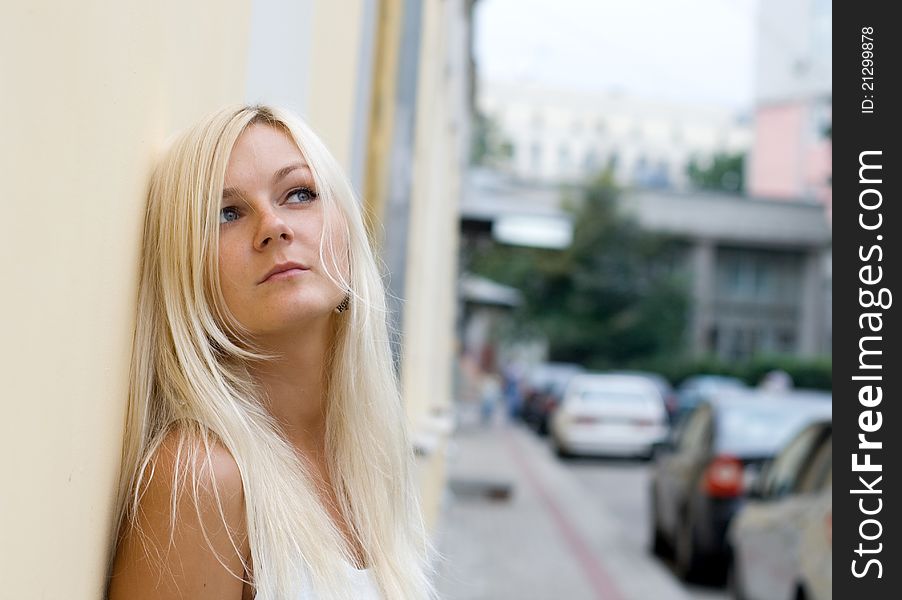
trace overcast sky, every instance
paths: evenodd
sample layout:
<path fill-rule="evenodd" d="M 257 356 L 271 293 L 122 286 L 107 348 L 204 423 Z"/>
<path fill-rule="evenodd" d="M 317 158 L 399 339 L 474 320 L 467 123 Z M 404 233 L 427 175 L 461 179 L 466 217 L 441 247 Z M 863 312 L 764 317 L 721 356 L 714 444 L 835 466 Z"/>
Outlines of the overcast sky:
<path fill-rule="evenodd" d="M 639 95 L 744 109 L 751 107 L 753 85 L 754 35 L 757 0 L 479 0 L 476 5 L 476 54 L 481 78 L 492 81 L 532 81 L 558 87 L 603 90 L 614 88 Z"/>

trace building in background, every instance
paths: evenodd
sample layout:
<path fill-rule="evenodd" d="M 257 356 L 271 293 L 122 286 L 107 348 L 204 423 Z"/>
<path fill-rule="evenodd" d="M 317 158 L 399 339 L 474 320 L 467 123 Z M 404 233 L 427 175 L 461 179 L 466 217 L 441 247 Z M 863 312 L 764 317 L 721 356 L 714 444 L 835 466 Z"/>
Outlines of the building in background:
<path fill-rule="evenodd" d="M 523 179 L 551 182 L 576 181 L 611 166 L 618 182 L 623 185 L 683 189 L 688 187 L 687 167 L 693 159 L 703 164 L 719 153 L 734 154 L 746 152 L 751 142 L 751 129 L 745 117 L 727 109 L 646 99 L 616 92 L 600 93 L 554 89 L 528 84 L 481 82 L 478 94 L 478 110 L 494 124 L 509 147 L 510 159 L 504 167 L 511 173 Z"/>
<path fill-rule="evenodd" d="M 16 222 L 40 224 L 41 237 L 29 226 L 11 231 L 1 239 L 3 255 L 20 257 L 4 263 L 3 280 L 16 282 L 14 292 L 4 296 L 5 332 L 3 408 L 13 411 L 0 432 L 0 450 L 8 458 L 28 449 L 29 461 L 3 462 L 0 525 L 6 543 L 0 555 L 0 578 L 9 597 L 92 599 L 102 596 L 121 446 L 145 189 L 153 159 L 169 136 L 214 109 L 229 103 L 264 102 L 287 106 L 305 117 L 344 167 L 361 197 L 395 297 L 398 360 L 405 404 L 420 457 L 419 475 L 427 525 L 435 526 L 444 480 L 443 452 L 452 390 L 458 201 L 469 136 L 471 0 L 188 0 L 180 2 L 67 5 L 63 3 L 11 6 L 0 27 L 0 76 L 11 93 L 0 95 L 3 112 L 19 116 L 8 124 L 0 150 L 3 164 L 16 165 L 4 185 Z M 46 194 L 34 183 L 46 180 L 48 167 L 68 188 L 66 195 Z M 55 564 L 55 577 L 46 577 L 46 564 Z"/>
<path fill-rule="evenodd" d="M 830 0 L 760 0 L 758 18 L 754 123 L 754 139 L 746 173 L 748 191 L 755 196 L 776 199 L 799 200 L 822 203 L 831 215 L 832 199 L 831 175 L 832 171 L 831 125 L 832 121 L 832 4 Z"/>
<path fill-rule="evenodd" d="M 762 354 L 781 354 L 808 358 L 829 355 L 831 351 L 829 258 L 832 235 L 825 215 L 818 205 L 796 201 L 776 203 L 765 200 L 710 193 L 673 194 L 650 191 L 638 191 L 624 195 L 620 204 L 644 229 L 666 235 L 681 242 L 683 250 L 672 256 L 671 267 L 686 275 L 689 283 L 690 313 L 687 320 L 686 349 L 691 356 L 711 355 L 730 362 L 741 362 Z"/>
<path fill-rule="evenodd" d="M 830 255 L 831 231 L 822 208 L 816 204 L 796 201 L 774 202 L 728 194 L 697 191 L 626 190 L 618 198 L 619 207 L 645 230 L 662 234 L 678 243 L 662 268 L 685 278 L 690 305 L 686 320 L 684 352 L 688 356 L 715 356 L 723 360 L 741 362 L 760 354 L 782 354 L 808 358 L 831 354 L 830 303 Z M 461 206 L 461 227 L 464 237 L 463 249 L 497 239 L 497 224 L 517 216 L 553 220 L 568 217 L 561 207 L 563 192 L 556 186 L 539 184 L 502 174 L 476 170 L 467 175 L 467 190 Z"/>

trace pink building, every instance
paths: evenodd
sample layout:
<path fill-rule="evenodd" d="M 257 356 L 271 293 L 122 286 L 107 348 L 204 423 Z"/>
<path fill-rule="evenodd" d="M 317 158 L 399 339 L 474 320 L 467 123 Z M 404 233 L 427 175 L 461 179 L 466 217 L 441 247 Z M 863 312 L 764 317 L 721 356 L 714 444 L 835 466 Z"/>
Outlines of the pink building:
<path fill-rule="evenodd" d="M 824 204 L 829 217 L 832 206 L 832 150 L 830 137 L 832 81 L 832 5 L 830 0 L 761 0 L 759 7 L 756 89 L 752 148 L 747 169 L 746 189 L 754 197 L 816 201 Z"/>

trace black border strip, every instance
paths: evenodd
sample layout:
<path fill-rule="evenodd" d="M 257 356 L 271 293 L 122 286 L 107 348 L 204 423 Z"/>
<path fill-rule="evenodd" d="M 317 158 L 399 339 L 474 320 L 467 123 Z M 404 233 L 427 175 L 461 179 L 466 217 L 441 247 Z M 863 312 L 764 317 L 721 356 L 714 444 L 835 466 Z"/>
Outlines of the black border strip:
<path fill-rule="evenodd" d="M 899 490 L 901 415 L 898 404 L 902 371 L 895 346 L 901 333 L 890 296 L 899 290 L 900 249 L 899 178 L 898 128 L 894 114 L 900 107 L 897 65 L 902 60 L 898 44 L 900 24 L 889 15 L 893 3 L 845 3 L 834 4 L 833 27 L 833 223 L 834 231 L 833 270 L 834 466 L 833 489 L 833 568 L 834 598 L 898 599 L 902 574 L 899 546 L 902 536 L 899 532 L 900 497 L 892 490 Z M 854 461 L 882 466 L 880 471 L 854 471 Z M 883 448 L 859 448 L 860 433 L 870 442 L 881 443 Z M 871 293 L 884 306 L 863 306 L 871 301 Z M 859 172 L 860 160 L 879 169 L 871 168 Z M 860 367 L 861 359 L 872 368 Z M 878 386 L 883 396 L 877 402 Z"/>

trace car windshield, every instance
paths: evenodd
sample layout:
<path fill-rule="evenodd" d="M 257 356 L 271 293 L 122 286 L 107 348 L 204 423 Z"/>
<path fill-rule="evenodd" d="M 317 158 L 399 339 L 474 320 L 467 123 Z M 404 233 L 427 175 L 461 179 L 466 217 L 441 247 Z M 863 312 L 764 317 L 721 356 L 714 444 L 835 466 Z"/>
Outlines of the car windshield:
<path fill-rule="evenodd" d="M 701 379 L 693 380 L 686 384 L 685 389 L 690 390 L 714 390 L 718 388 L 740 388 L 745 387 L 743 382 L 737 379 L 726 377 L 709 377 Z"/>
<path fill-rule="evenodd" d="M 798 431 L 813 419 L 815 415 L 811 410 L 783 405 L 771 407 L 735 405 L 736 406 L 724 406 L 719 423 L 719 445 L 723 451 L 740 455 L 750 455 L 754 454 L 767 455 L 773 454 L 781 447 Z"/>

